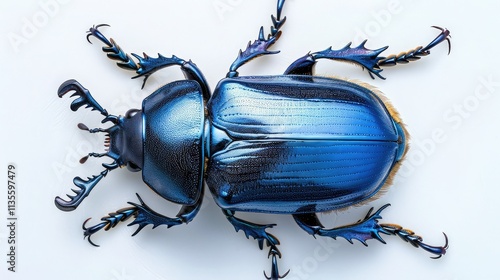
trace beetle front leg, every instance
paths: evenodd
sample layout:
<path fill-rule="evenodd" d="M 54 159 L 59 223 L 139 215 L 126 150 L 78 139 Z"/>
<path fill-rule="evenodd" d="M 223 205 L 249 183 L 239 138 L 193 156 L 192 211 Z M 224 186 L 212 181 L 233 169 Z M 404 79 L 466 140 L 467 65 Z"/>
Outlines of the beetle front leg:
<path fill-rule="evenodd" d="M 112 38 L 108 39 L 103 33 L 99 31 L 99 27 L 110 26 L 106 24 L 100 24 L 89 29 L 87 39 L 90 43 L 90 37 L 93 36 L 106 45 L 102 48 L 103 52 L 107 53 L 108 58 L 118 61 L 117 64 L 122 69 L 134 71 L 138 74 L 132 78 L 144 77 L 142 87 L 144 87 L 147 80 L 152 74 L 161 69 L 171 66 L 180 66 L 181 69 L 186 79 L 194 80 L 198 82 L 202 88 L 204 98 L 207 100 L 210 98 L 210 93 L 208 84 L 200 69 L 191 61 L 187 61 L 177 57 L 175 55 L 169 58 L 158 54 L 158 58 L 153 58 L 144 53 L 142 57 L 134 53 L 130 55 L 124 52 Z M 131 56 L 137 58 L 138 64 L 133 60 Z"/>
<path fill-rule="evenodd" d="M 153 58 L 144 53 L 142 57 L 138 55 L 133 53 L 132 55 L 138 59 L 140 67 L 136 70 L 137 76 L 132 77 L 135 78 L 144 77 L 143 83 L 143 87 L 150 76 L 157 71 L 164 68 L 172 66 L 180 66 L 181 70 L 183 73 L 186 79 L 193 80 L 197 81 L 202 88 L 203 96 L 207 102 L 210 97 L 210 91 L 207 82 L 200 69 L 191 60 L 187 61 L 178 57 L 174 55 L 171 57 L 166 57 L 160 54 L 159 53 L 157 58 Z"/>
<path fill-rule="evenodd" d="M 270 249 L 268 256 L 272 258 L 271 276 L 269 276 L 264 272 L 265 277 L 270 280 L 275 280 L 283 278 L 289 273 L 287 271 L 284 275 L 280 275 L 279 272 L 277 262 L 277 257 L 281 257 L 281 253 L 277 247 L 280 243 L 278 239 L 273 235 L 266 232 L 266 229 L 271 228 L 275 226 L 275 224 L 268 224 L 264 225 L 252 223 L 235 217 L 234 215 L 234 211 L 226 210 L 222 210 L 228 220 L 234 227 L 236 231 L 242 230 L 245 234 L 247 238 L 252 237 L 258 241 L 259 247 L 262 251 L 265 240 L 266 244 Z"/>
<path fill-rule="evenodd" d="M 98 247 L 99 245 L 95 244 L 91 239 L 92 235 L 104 228 L 105 231 L 115 227 L 118 224 L 127 220 L 131 217 L 135 218 L 128 226 L 138 225 L 138 229 L 131 235 L 134 236 L 140 232 L 146 225 L 152 225 L 153 229 L 161 225 L 166 225 L 168 229 L 173 226 L 189 223 L 197 214 L 201 206 L 203 194 L 201 194 L 199 199 L 195 205 L 190 206 L 184 205 L 174 219 L 158 213 L 153 210 L 147 205 L 144 202 L 141 197 L 137 194 L 140 204 L 128 202 L 133 207 L 124 208 L 112 213 L 105 217 L 101 218 L 102 222 L 93 226 L 87 228 L 86 225 L 90 218 L 85 221 L 82 226 L 84 233 L 84 237 L 94 246 Z"/>
<path fill-rule="evenodd" d="M 421 236 L 415 235 L 413 231 L 405 229 L 398 225 L 386 224 L 379 224 L 378 220 L 382 218 L 380 214 L 386 208 L 391 205 L 387 204 L 372 214 L 373 208 L 371 208 L 363 220 L 353 224 L 329 229 L 325 229 L 317 217 L 316 213 L 300 214 L 295 214 L 293 216 L 298 225 L 309 234 L 313 235 L 325 236 L 333 238 L 342 237 L 352 244 L 353 239 L 358 240 L 367 247 L 366 241 L 370 239 L 375 239 L 385 244 L 385 242 L 380 235 L 382 233 L 388 235 L 396 235 L 415 247 L 419 247 L 433 254 L 438 258 L 445 254 L 448 247 L 448 240 L 445 233 L 445 246 L 431 246 L 423 242 Z"/>
<path fill-rule="evenodd" d="M 103 52 L 107 53 L 108 58 L 113 60 L 117 60 L 117 66 L 123 69 L 136 71 L 138 70 L 138 66 L 128 54 L 123 51 L 120 47 L 113 39 L 109 39 L 100 32 L 99 29 L 100 27 L 109 26 L 108 24 L 101 24 L 91 27 L 87 32 L 87 41 L 91 44 L 90 37 L 92 36 L 96 37 L 96 38 L 106 45 L 102 49 Z"/>

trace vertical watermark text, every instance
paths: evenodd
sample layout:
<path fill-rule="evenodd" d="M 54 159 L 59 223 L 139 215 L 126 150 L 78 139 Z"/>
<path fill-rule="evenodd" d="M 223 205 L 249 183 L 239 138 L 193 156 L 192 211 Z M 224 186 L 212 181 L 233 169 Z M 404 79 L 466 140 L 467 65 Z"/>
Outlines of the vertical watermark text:
<path fill-rule="evenodd" d="M 17 248 L 18 244 L 17 243 L 17 216 L 16 212 L 17 208 L 17 183 L 16 185 L 17 170 L 16 165 L 11 163 L 7 167 L 7 211 L 6 226 L 8 230 L 7 241 L 8 248 L 7 253 L 7 270 L 11 272 L 17 272 L 17 260 L 18 262 Z"/>

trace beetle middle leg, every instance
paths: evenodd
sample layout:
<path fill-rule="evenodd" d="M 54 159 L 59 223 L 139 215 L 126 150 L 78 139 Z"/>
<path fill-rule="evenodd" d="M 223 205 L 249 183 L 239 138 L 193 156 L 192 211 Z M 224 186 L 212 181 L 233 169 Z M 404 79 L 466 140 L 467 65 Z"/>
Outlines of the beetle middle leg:
<path fill-rule="evenodd" d="M 249 41 L 247 48 L 243 51 L 240 50 L 236 59 L 232 64 L 226 76 L 230 78 L 239 76 L 237 69 L 251 60 L 257 57 L 264 55 L 275 54 L 279 53 L 279 51 L 269 51 L 268 48 L 274 44 L 278 40 L 281 35 L 280 29 L 284 24 L 287 17 L 281 18 L 281 15 L 285 0 L 278 0 L 277 5 L 277 13 L 276 17 L 273 15 L 271 16 L 273 24 L 271 27 L 271 31 L 268 35 L 266 40 L 263 27 L 260 28 L 259 35 L 258 39 L 251 43 Z"/>
<path fill-rule="evenodd" d="M 136 193 L 140 204 L 128 202 L 132 207 L 123 208 L 100 219 L 103 222 L 87 228 L 86 225 L 90 218 L 85 221 L 82 226 L 84 233 L 84 237 L 94 246 L 99 247 L 91 240 L 91 236 L 102 229 L 106 231 L 114 227 L 118 224 L 127 220 L 131 217 L 135 219 L 127 226 L 138 225 L 138 229 L 131 235 L 134 236 L 140 232 L 146 225 L 152 225 L 153 229 L 161 225 L 165 225 L 169 228 L 177 225 L 186 224 L 193 220 L 199 211 L 202 202 L 203 194 L 201 194 L 197 202 L 193 205 L 186 205 L 181 208 L 175 218 L 171 218 L 158 213 L 145 204 L 141 197 Z"/>
<path fill-rule="evenodd" d="M 228 210 L 222 210 L 228 220 L 234 227 L 236 231 L 242 230 L 245 234 L 247 238 L 252 237 L 258 241 L 259 247 L 262 251 L 265 240 L 266 244 L 270 249 L 268 256 L 272 258 L 272 264 L 271 275 L 269 278 L 265 272 L 264 273 L 267 279 L 271 280 L 276 280 L 285 277 L 288 273 L 287 271 L 284 275 L 280 275 L 278 269 L 277 261 L 276 257 L 281 257 L 281 253 L 277 247 L 280 243 L 278 239 L 273 235 L 266 232 L 266 229 L 271 228 L 275 226 L 275 224 L 264 224 L 266 225 L 252 223 L 238 218 L 234 216 L 234 211 Z"/>
<path fill-rule="evenodd" d="M 389 48 L 386 46 L 375 50 L 367 49 L 365 46 L 366 40 L 356 47 L 351 47 L 351 43 L 347 44 L 344 48 L 333 51 L 331 47 L 322 51 L 310 53 L 298 59 L 289 66 L 284 74 L 310 75 L 314 75 L 314 67 L 319 59 L 326 59 L 344 61 L 355 63 L 368 71 L 369 75 L 373 78 L 376 76 L 382 79 L 386 79 L 380 74 L 383 70 L 381 67 L 393 66 L 399 64 L 405 64 L 419 59 L 430 54 L 430 49 L 443 42 L 447 41 L 449 45 L 449 50 L 451 50 L 450 37 L 450 31 L 444 28 L 434 27 L 441 30 L 441 33 L 425 47 L 420 46 L 407 52 L 403 52 L 397 55 L 391 55 L 387 57 L 380 56 L 382 52 Z"/>
<path fill-rule="evenodd" d="M 297 224 L 308 233 L 314 236 L 316 235 L 329 237 L 333 238 L 342 237 L 352 244 L 353 239 L 358 240 L 367 247 L 366 241 L 370 239 L 375 239 L 385 244 L 385 242 L 380 235 L 382 233 L 388 235 L 394 235 L 398 236 L 415 247 L 419 247 L 433 254 L 438 258 L 445 254 L 448 247 L 448 239 L 444 233 L 446 241 L 444 246 L 431 246 L 423 242 L 423 239 L 412 231 L 395 224 L 379 224 L 378 220 L 382 218 L 380 213 L 390 205 L 388 203 L 372 214 L 373 208 L 370 209 L 365 218 L 353 224 L 329 229 L 324 228 L 315 213 L 295 214 L 293 216 Z"/>

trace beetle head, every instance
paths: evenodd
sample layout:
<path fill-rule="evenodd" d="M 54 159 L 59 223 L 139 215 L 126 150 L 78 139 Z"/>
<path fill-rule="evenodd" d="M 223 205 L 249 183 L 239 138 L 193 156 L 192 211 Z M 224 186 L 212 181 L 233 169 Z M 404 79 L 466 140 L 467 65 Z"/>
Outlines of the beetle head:
<path fill-rule="evenodd" d="M 114 117 L 110 119 L 108 118 L 104 119 L 103 122 L 112 121 L 114 125 L 106 129 L 96 128 L 98 129 L 90 129 L 85 125 L 80 123 L 78 127 L 91 133 L 101 132 L 106 133 L 105 143 L 106 153 L 102 154 L 91 153 L 80 160 L 80 163 L 85 163 L 89 156 L 99 157 L 106 156 L 113 159 L 113 163 L 103 165 L 108 169 L 113 169 L 117 167 L 122 167 L 126 166 L 130 171 L 137 172 L 142 169 L 143 146 L 142 127 L 142 111 L 137 109 L 131 109 L 123 116 Z"/>
<path fill-rule="evenodd" d="M 55 203 L 58 208 L 63 211 L 70 211 L 75 210 L 102 178 L 106 176 L 108 172 L 119 167 L 127 166 L 130 171 L 141 171 L 143 164 L 143 115 L 141 110 L 131 109 L 123 116 L 118 116 L 110 115 L 92 96 L 88 90 L 75 80 L 72 79 L 62 83 L 58 90 L 58 96 L 62 97 L 69 92 L 73 92 L 72 97 L 78 97 L 72 102 L 70 107 L 72 111 L 76 111 L 82 107 L 89 108 L 93 111 L 97 111 L 104 116 L 102 123 L 112 122 L 114 125 L 106 129 L 100 128 L 89 129 L 86 125 L 80 123 L 78 127 L 91 133 L 106 133 L 105 145 L 107 149 L 106 153 L 90 153 L 81 159 L 80 163 L 85 163 L 89 157 L 108 157 L 114 160 L 112 163 L 103 163 L 104 171 L 97 175 L 83 179 L 79 177 L 75 177 L 73 182 L 77 188 L 72 189 L 74 194 L 68 194 L 69 201 L 59 197 L 55 197 Z"/>

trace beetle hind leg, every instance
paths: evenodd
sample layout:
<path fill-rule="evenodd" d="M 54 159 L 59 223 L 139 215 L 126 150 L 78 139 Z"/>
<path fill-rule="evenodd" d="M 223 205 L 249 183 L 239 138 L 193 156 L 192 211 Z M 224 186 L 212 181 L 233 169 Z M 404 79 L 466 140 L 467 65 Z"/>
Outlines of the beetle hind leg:
<path fill-rule="evenodd" d="M 445 254 L 448 247 L 448 240 L 445 233 L 445 246 L 433 246 L 423 243 L 423 239 L 410 230 L 404 229 L 401 226 L 392 224 L 379 224 L 378 220 L 382 218 L 380 213 L 390 205 L 388 203 L 372 214 L 373 208 L 370 209 L 365 218 L 353 224 L 329 229 L 324 228 L 315 213 L 297 214 L 293 215 L 296 222 L 300 227 L 308 233 L 314 236 L 316 235 L 329 237 L 333 238 L 342 237 L 352 244 L 354 239 L 359 241 L 367 247 L 366 241 L 370 239 L 375 239 L 385 244 L 386 243 L 379 234 L 393 235 L 398 236 L 405 241 L 417 248 L 421 248 L 430 253 L 434 254 L 438 258 Z"/>
<path fill-rule="evenodd" d="M 272 258 L 271 276 L 269 276 L 264 272 L 265 277 L 270 280 L 275 280 L 283 278 L 287 275 L 289 271 L 287 271 L 284 275 L 280 275 L 277 262 L 277 257 L 281 258 L 281 253 L 277 247 L 280 243 L 278 239 L 273 235 L 267 232 L 266 233 L 266 229 L 271 228 L 275 226 L 275 224 L 264 224 L 266 225 L 252 223 L 238 218 L 234 216 L 234 211 L 226 210 L 222 210 L 228 220 L 234 227 L 236 231 L 242 230 L 245 234 L 247 238 L 252 237 L 258 241 L 259 247 L 262 251 L 265 240 L 265 243 L 270 249 L 268 256 Z"/>

